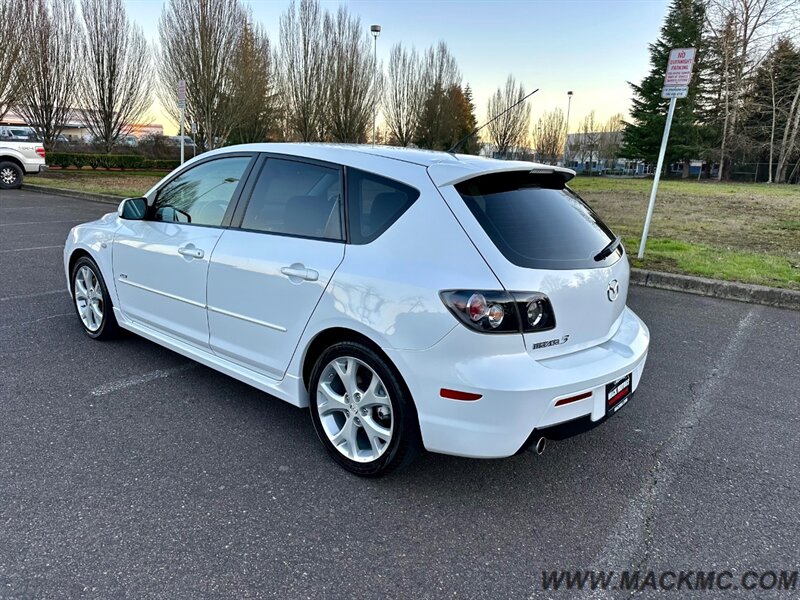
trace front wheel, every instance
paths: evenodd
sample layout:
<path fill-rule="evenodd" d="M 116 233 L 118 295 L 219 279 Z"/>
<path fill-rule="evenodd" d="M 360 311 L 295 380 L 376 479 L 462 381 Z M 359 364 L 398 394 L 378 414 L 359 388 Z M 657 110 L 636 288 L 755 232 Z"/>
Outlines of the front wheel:
<path fill-rule="evenodd" d="M 374 477 L 384 475 L 410 463 L 418 452 L 420 445 L 417 418 L 413 402 L 398 374 L 385 359 L 363 344 L 352 342 L 341 342 L 327 349 L 318 359 L 312 372 L 310 387 L 310 413 L 317 435 L 333 460 L 348 471 L 361 476 Z"/>
<path fill-rule="evenodd" d="M 118 326 L 113 313 L 113 307 L 99 268 L 91 258 L 84 256 L 77 260 L 72 271 L 72 289 L 74 304 L 84 330 L 87 335 L 94 339 L 109 339 L 116 336 L 118 332 Z"/>
<path fill-rule="evenodd" d="M 0 161 L 0 189 L 17 189 L 21 187 L 23 179 L 23 170 L 16 164 L 9 161 Z"/>

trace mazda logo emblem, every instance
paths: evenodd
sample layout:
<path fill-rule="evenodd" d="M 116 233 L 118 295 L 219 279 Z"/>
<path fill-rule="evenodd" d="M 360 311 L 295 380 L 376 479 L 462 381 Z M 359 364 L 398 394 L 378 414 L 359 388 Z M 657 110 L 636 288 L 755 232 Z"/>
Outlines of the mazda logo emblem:
<path fill-rule="evenodd" d="M 616 300 L 619 295 L 619 282 L 615 279 L 608 283 L 607 294 L 608 300 L 612 302 Z"/>

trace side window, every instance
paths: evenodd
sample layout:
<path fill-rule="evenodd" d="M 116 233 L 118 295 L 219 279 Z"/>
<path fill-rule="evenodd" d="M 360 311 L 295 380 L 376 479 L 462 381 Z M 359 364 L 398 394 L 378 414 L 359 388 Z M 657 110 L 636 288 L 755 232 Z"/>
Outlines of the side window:
<path fill-rule="evenodd" d="M 241 227 L 249 230 L 331 240 L 342 240 L 342 185 L 340 169 L 287 160 L 268 158 L 258 177 L 244 215 Z"/>
<path fill-rule="evenodd" d="M 160 190 L 154 204 L 154 220 L 214 226 L 221 225 L 231 199 L 252 157 L 227 157 L 203 163 L 184 172 L 170 182 Z"/>
<path fill-rule="evenodd" d="M 393 224 L 413 203 L 419 196 L 419 192 L 414 188 L 386 178 L 353 169 L 348 169 L 348 200 L 350 235 L 351 242 L 355 244 L 365 244 L 374 240 Z"/>

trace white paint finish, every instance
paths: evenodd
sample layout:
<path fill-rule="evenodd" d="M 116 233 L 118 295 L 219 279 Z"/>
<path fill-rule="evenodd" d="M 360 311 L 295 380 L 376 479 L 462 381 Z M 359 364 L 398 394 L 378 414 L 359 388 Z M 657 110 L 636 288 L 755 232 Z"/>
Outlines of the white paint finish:
<path fill-rule="evenodd" d="M 116 306 L 114 312 L 120 326 L 162 346 L 245 383 L 298 407 L 307 407 L 307 400 L 303 403 L 305 397 L 302 380 L 293 374 L 289 374 L 279 381 L 220 357 L 208 351 L 187 343 L 173 336 L 164 333 L 144 324 L 135 322 L 127 318 Z"/>
<path fill-rule="evenodd" d="M 215 308 L 208 313 L 211 350 L 218 355 L 278 379 L 282 378 L 307 323 L 331 277 L 343 259 L 345 244 L 338 242 L 315 240 L 247 231 L 227 230 L 222 235 L 213 253 L 208 274 L 208 305 Z M 297 264 L 318 273 L 316 282 L 286 276 L 281 269 Z"/>
<path fill-rule="evenodd" d="M 650 342 L 647 328 L 625 305 L 628 282 L 627 258 L 609 267 L 568 271 L 524 269 L 511 265 L 493 245 L 448 181 L 497 170 L 545 168 L 531 163 L 516 164 L 415 150 L 295 144 L 262 144 L 218 150 L 216 154 L 243 150 L 271 152 L 314 158 L 368 171 L 411 185 L 421 192 L 418 201 L 378 239 L 367 245 L 348 245 L 259 233 L 198 227 L 183 224 L 123 221 L 115 214 L 72 229 L 65 250 L 65 267 L 74 249 L 85 249 L 95 258 L 109 287 L 119 323 L 124 328 L 298 406 L 306 406 L 309 399 L 301 378 L 309 344 L 321 333 L 333 327 L 357 331 L 379 345 L 394 362 L 413 394 L 426 447 L 434 451 L 470 456 L 506 456 L 515 452 L 533 429 L 589 414 L 595 420 L 604 417 L 604 384 L 632 372 L 634 388 L 638 385 Z M 546 292 L 553 302 L 559 329 L 535 336 L 537 340 L 570 334 L 570 344 L 530 352 L 533 336 L 479 334 L 458 323 L 441 302 L 439 292 L 445 289 L 503 289 Z M 482 400 L 470 403 L 445 400 L 438 395 L 442 387 L 482 393 Z M 592 391 L 591 399 L 555 408 L 557 398 Z M 316 270 L 316 280 L 287 276 L 281 270 L 300 266 L 306 275 Z M 609 279 L 618 279 L 620 292 L 616 302 L 609 302 L 606 293 Z M 204 252 L 200 259 L 180 255 L 177 249 L 192 244 Z M 116 234 L 115 243 L 102 246 Z M 157 188 L 147 194 L 152 202 Z"/>
<path fill-rule="evenodd" d="M 128 221 L 119 219 L 121 226 L 114 237 L 113 246 L 114 280 L 118 298 L 118 305 L 130 319 L 141 322 L 202 348 L 208 349 L 208 322 L 206 308 L 206 289 L 209 257 L 223 230 L 177 223 L 146 221 Z M 178 250 L 190 245 L 205 252 L 204 258 L 195 258 L 183 255 Z"/>
<path fill-rule="evenodd" d="M 416 401 L 424 445 L 428 450 L 469 457 L 494 458 L 509 456 L 516 452 L 534 429 L 556 424 L 587 415 L 596 421 L 605 414 L 604 406 L 597 412 L 594 401 L 554 407 L 557 399 L 590 391 L 602 399 L 605 384 L 632 372 L 634 390 L 638 386 L 649 344 L 649 334 L 646 327 L 630 309 L 626 309 L 618 333 L 605 343 L 591 349 L 589 357 L 579 352 L 564 356 L 558 369 L 532 358 L 524 348 L 518 335 L 495 336 L 480 334 L 459 326 L 435 346 L 425 351 L 407 351 L 385 350 L 404 376 Z M 442 387 L 481 394 L 479 401 L 457 401 L 441 398 L 439 392 Z M 621 347 L 629 348 L 629 352 L 620 352 Z"/>

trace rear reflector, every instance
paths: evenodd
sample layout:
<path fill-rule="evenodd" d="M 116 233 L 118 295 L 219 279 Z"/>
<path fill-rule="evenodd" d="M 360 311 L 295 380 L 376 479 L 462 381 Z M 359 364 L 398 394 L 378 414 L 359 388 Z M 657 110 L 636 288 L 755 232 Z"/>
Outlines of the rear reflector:
<path fill-rule="evenodd" d="M 441 388 L 440 392 L 440 396 L 444 398 L 463 401 L 473 401 L 478 400 L 483 396 L 480 394 L 471 393 L 444 388 Z"/>
<path fill-rule="evenodd" d="M 592 392 L 587 392 L 582 394 L 558 400 L 555 404 L 555 406 L 561 406 L 588 398 L 592 396 Z"/>

